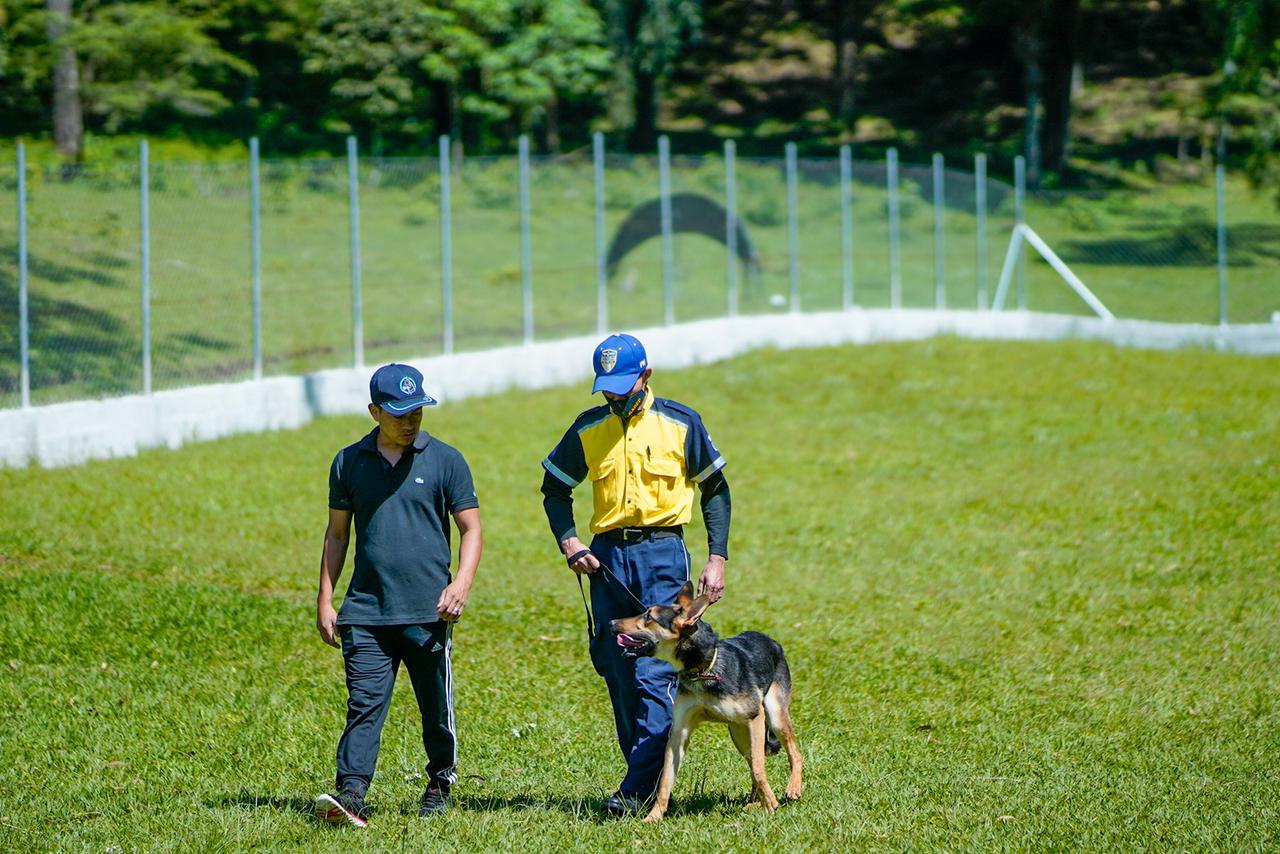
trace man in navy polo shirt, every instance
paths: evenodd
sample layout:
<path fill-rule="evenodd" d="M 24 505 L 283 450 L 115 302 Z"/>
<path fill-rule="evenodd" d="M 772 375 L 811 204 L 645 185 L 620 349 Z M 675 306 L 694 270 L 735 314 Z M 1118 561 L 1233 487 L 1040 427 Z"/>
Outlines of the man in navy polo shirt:
<path fill-rule="evenodd" d="M 451 656 L 452 625 L 463 613 L 482 551 L 482 533 L 476 494 L 468 464 L 457 450 L 421 430 L 422 408 L 437 402 L 422 390 L 422 374 L 408 365 L 392 364 L 379 368 L 371 378 L 369 411 L 378 426 L 360 441 L 341 450 L 332 461 L 329 480 L 329 520 L 324 539 L 317 607 L 317 626 L 323 641 L 342 650 L 349 696 L 346 724 L 337 749 L 337 794 L 317 797 L 315 816 L 326 823 L 366 826 L 365 796 L 374 775 L 381 735 L 400 662 L 407 667 L 421 715 L 428 782 L 418 813 L 423 816 L 448 810 L 450 786 L 457 780 Z M 355 568 L 340 611 L 335 612 L 331 600 L 346 558 L 353 518 L 355 525 Z M 450 515 L 460 532 L 458 574 L 451 578 Z"/>

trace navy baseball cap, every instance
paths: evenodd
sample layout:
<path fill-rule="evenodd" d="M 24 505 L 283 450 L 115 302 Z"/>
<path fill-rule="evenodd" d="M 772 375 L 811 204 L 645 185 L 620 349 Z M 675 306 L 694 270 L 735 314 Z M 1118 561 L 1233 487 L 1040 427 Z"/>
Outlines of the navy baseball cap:
<path fill-rule="evenodd" d="M 402 415 L 424 406 L 436 405 L 437 401 L 422 390 L 422 374 L 412 366 L 393 363 L 377 368 L 370 381 L 370 398 L 372 403 L 397 416 Z"/>
<path fill-rule="evenodd" d="M 616 334 L 608 337 L 597 346 L 593 358 L 593 366 L 596 377 L 591 393 L 604 391 L 620 395 L 627 394 L 648 367 L 647 355 L 640 341 L 628 334 Z"/>

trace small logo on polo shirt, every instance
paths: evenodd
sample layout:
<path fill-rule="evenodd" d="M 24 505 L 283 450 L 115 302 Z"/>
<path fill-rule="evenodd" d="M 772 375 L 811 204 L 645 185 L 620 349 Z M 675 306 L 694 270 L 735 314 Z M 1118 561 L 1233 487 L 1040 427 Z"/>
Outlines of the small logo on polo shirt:
<path fill-rule="evenodd" d="M 400 380 L 399 387 L 402 393 L 406 395 L 411 395 L 415 393 L 416 387 L 415 381 L 411 377 L 405 376 Z"/>
<path fill-rule="evenodd" d="M 601 351 L 600 361 L 601 363 L 601 369 L 606 373 L 611 372 L 616 365 L 618 353 L 617 349 L 605 349 Z"/>
<path fill-rule="evenodd" d="M 421 477 L 415 477 L 415 482 L 418 484 L 423 484 L 425 480 Z"/>

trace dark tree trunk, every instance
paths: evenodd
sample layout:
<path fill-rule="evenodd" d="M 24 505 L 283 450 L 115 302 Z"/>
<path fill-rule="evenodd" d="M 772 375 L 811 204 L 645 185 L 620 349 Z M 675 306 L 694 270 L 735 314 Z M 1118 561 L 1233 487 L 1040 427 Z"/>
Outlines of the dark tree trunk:
<path fill-rule="evenodd" d="M 561 142 L 559 116 L 559 105 L 557 97 L 554 93 L 544 106 L 543 139 L 543 148 L 546 153 L 556 154 L 560 152 Z"/>
<path fill-rule="evenodd" d="M 657 91 L 655 75 L 647 71 L 637 70 L 635 74 L 634 121 L 628 139 L 628 148 L 634 152 L 650 152 L 655 148 L 657 139 L 656 127 Z"/>
<path fill-rule="evenodd" d="M 444 82 L 437 82 L 432 85 L 433 118 L 437 137 L 443 135 L 454 135 L 453 123 L 454 119 L 452 86 Z"/>
<path fill-rule="evenodd" d="M 612 68 L 607 87 L 607 113 L 610 124 L 619 134 L 619 138 L 628 138 L 635 121 L 634 105 L 635 87 L 632 41 L 631 34 L 633 29 L 631 4 L 625 0 L 609 0 L 605 4 L 604 14 L 608 44 L 612 55 Z"/>
<path fill-rule="evenodd" d="M 83 119 L 80 92 L 78 63 L 74 51 L 69 47 L 55 44 L 65 35 L 71 24 L 72 0 L 46 0 L 47 13 L 46 34 L 50 42 L 54 43 L 55 63 L 53 78 L 53 90 L 52 115 L 55 145 L 59 153 L 65 157 L 78 161 L 82 159 L 83 149 Z"/>
<path fill-rule="evenodd" d="M 833 44 L 835 51 L 834 86 L 835 96 L 834 113 L 841 127 L 847 130 L 853 130 L 856 118 L 856 98 L 855 81 L 857 50 L 857 29 L 860 23 L 859 4 L 855 2 L 836 2 L 835 7 L 835 18 L 833 30 Z"/>
<path fill-rule="evenodd" d="M 1026 181 L 1031 186 L 1037 186 L 1040 178 L 1042 157 L 1040 129 L 1040 105 L 1043 87 L 1041 17 L 1036 13 L 1040 4 L 1026 3 L 1022 20 L 1015 35 L 1015 50 L 1023 65 L 1024 75 L 1025 116 L 1024 123 L 1024 155 L 1026 159 Z"/>
<path fill-rule="evenodd" d="M 1041 42 L 1043 54 L 1043 91 L 1044 113 L 1041 141 L 1042 168 L 1044 172 L 1057 173 L 1064 168 L 1068 151 L 1073 83 L 1073 71 L 1076 59 L 1079 25 L 1080 0 L 1053 0 L 1049 9 Z"/>

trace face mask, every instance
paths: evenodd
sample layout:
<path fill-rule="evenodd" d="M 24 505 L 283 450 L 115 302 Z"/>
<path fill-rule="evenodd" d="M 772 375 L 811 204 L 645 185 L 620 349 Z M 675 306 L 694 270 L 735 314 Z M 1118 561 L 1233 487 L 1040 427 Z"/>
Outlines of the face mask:
<path fill-rule="evenodd" d="M 608 405 L 612 412 L 625 420 L 634 415 L 644 401 L 648 385 L 642 387 L 625 398 L 618 399 L 608 398 Z"/>

